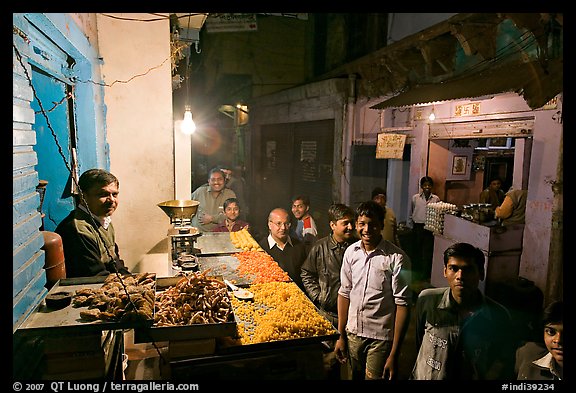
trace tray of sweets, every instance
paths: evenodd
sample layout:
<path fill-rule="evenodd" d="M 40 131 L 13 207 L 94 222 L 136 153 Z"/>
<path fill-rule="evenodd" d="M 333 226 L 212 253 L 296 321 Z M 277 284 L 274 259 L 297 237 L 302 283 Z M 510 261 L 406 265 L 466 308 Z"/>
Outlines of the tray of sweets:
<path fill-rule="evenodd" d="M 177 341 L 210 338 L 235 335 L 236 329 L 236 321 L 226 287 L 221 277 L 192 272 L 184 275 L 158 279 L 155 307 L 155 321 L 151 326 L 134 329 L 134 343 L 150 342 Z"/>
<path fill-rule="evenodd" d="M 232 298 L 232 302 L 237 325 L 237 333 L 232 340 L 223 340 L 221 346 L 221 353 L 243 351 L 247 349 L 269 349 L 289 347 L 337 339 L 340 335 L 336 328 L 324 317 L 319 313 L 316 307 L 297 286 L 294 282 L 272 282 L 252 285 L 247 288 L 255 294 L 253 301 L 244 301 Z"/>

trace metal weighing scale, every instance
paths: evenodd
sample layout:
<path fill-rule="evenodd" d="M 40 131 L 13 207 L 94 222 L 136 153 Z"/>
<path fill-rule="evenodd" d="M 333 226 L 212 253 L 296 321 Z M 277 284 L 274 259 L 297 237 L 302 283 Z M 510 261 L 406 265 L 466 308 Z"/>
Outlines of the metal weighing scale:
<path fill-rule="evenodd" d="M 196 256 L 200 251 L 194 247 L 198 237 L 202 235 L 198 228 L 192 226 L 191 221 L 198 209 L 199 202 L 192 200 L 171 200 L 162 202 L 157 205 L 169 216 L 172 227 L 168 231 L 168 235 L 170 239 L 168 256 L 173 270 L 177 272 L 184 271 L 198 271 L 198 262 Z"/>

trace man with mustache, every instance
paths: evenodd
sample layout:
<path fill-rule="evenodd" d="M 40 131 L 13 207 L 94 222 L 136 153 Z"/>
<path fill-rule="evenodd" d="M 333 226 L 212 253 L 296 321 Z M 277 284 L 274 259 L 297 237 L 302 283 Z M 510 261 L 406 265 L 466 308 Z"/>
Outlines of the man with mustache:
<path fill-rule="evenodd" d="M 429 288 L 421 291 L 416 302 L 416 336 L 418 353 L 412 375 L 413 380 L 480 380 L 513 379 L 514 353 L 516 345 L 509 312 L 505 307 L 483 294 L 478 287 L 479 283 L 485 276 L 485 256 L 479 248 L 467 243 L 456 243 L 447 248 L 444 253 L 444 274 L 449 286 L 442 288 Z"/>
<path fill-rule="evenodd" d="M 208 183 L 200 186 L 191 194 L 191 199 L 199 202 L 197 213 L 192 218 L 191 225 L 203 232 L 211 232 L 220 224 L 225 221 L 224 206 L 223 208 L 224 201 L 230 198 L 236 198 L 235 192 L 226 187 L 225 173 L 219 167 L 215 167 L 210 170 L 208 174 Z"/>
<path fill-rule="evenodd" d="M 116 272 L 123 274 L 130 273 L 119 256 L 119 250 L 115 240 L 115 234 L 111 219 L 112 215 L 118 207 L 119 181 L 114 175 L 103 169 L 89 169 L 80 176 L 78 183 L 77 206 L 57 227 L 55 231 L 61 236 L 63 245 L 67 278 L 107 275 Z"/>

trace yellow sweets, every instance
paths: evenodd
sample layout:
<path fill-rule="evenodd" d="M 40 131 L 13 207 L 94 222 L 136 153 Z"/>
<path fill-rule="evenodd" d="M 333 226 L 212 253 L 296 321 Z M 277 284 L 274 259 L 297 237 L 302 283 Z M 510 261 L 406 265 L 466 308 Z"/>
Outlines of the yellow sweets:
<path fill-rule="evenodd" d="M 241 249 L 245 251 L 263 251 L 262 249 L 248 231 L 246 227 L 240 230 L 235 232 L 230 232 L 230 236 L 232 244 L 236 247 Z"/>
<path fill-rule="evenodd" d="M 232 298 L 233 305 L 235 314 L 240 321 L 238 325 L 238 331 L 242 344 L 249 344 L 336 334 L 337 332 L 329 321 L 320 315 L 313 304 L 293 282 L 268 282 L 270 283 L 254 284 L 249 288 L 255 295 L 254 302 L 245 302 Z"/>

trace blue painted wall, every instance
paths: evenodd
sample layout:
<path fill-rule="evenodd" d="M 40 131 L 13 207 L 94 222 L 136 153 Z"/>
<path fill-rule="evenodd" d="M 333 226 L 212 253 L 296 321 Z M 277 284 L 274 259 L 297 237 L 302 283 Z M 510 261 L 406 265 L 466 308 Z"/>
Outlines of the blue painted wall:
<path fill-rule="evenodd" d="M 103 93 L 99 78 L 97 50 L 91 46 L 84 34 L 67 14 L 54 14 L 30 13 L 26 14 L 13 14 L 14 33 L 13 38 L 13 332 L 36 307 L 46 294 L 44 265 L 43 236 L 41 231 L 42 221 L 39 211 L 40 198 L 36 188 L 40 179 L 50 180 L 44 201 L 48 213 L 45 222 L 46 230 L 53 230 L 62 218 L 74 207 L 70 195 L 70 172 L 59 153 L 60 149 L 70 166 L 70 143 L 77 143 L 78 174 L 92 167 L 109 169 L 109 159 L 105 128 L 97 125 L 104 124 L 105 108 L 103 104 Z M 73 87 L 73 100 L 71 105 L 62 105 L 49 112 L 51 108 L 65 96 L 68 87 Z M 55 144 L 48 122 L 59 137 L 60 148 Z M 38 98 L 47 114 L 48 123 L 39 112 Z M 73 127 L 76 131 L 76 141 L 70 139 L 70 131 Z"/>

